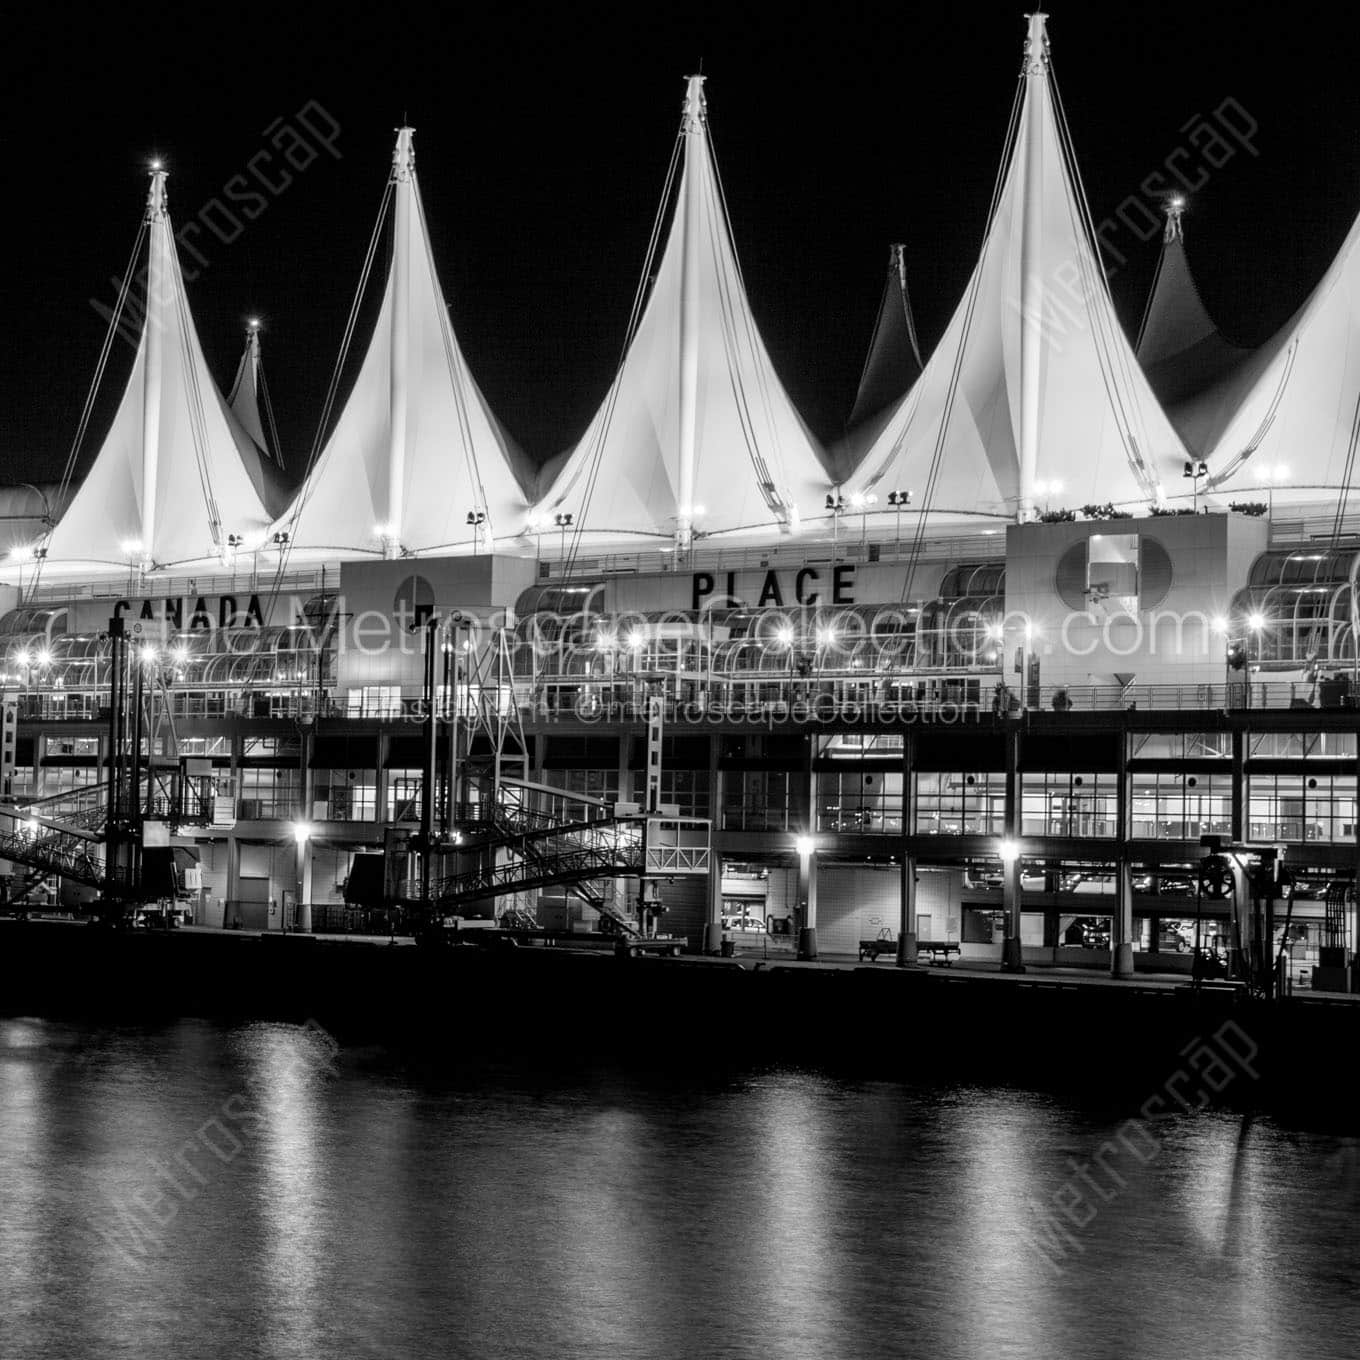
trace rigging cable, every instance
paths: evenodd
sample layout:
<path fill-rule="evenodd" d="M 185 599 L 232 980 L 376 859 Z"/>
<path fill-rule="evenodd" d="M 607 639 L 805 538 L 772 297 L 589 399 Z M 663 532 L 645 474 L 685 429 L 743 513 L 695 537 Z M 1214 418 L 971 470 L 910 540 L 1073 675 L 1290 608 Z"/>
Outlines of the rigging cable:
<path fill-rule="evenodd" d="M 611 427 L 621 388 L 625 367 L 655 281 L 651 274 L 666 212 L 675 184 L 675 177 L 685 134 L 682 126 L 673 147 L 661 198 L 650 236 L 643 267 L 634 298 L 619 363 L 602 407 L 595 437 L 581 465 L 565 482 L 556 503 L 560 505 L 584 472 L 586 478 L 583 499 L 571 538 L 571 545 L 563 562 L 562 577 L 569 577 L 574 569 L 603 459 L 603 451 Z"/>
<path fill-rule="evenodd" d="M 319 422 L 303 472 L 298 492 L 286 516 L 286 538 L 281 548 L 269 595 L 271 607 L 277 597 L 292 553 L 297 524 L 302 512 L 315 489 L 313 470 L 320 471 L 320 456 L 338 392 L 343 369 L 349 353 L 363 297 L 367 287 L 392 191 L 393 180 L 390 175 L 386 182 L 375 222 L 331 377 Z"/>
<path fill-rule="evenodd" d="M 1164 499 L 1164 490 L 1154 465 L 1148 463 L 1144 448 L 1151 454 L 1151 441 L 1144 413 L 1136 398 L 1136 384 L 1130 364 L 1131 354 L 1113 319 L 1113 304 L 1092 218 L 1051 59 L 1046 79 L 1049 83 L 1061 153 L 1072 182 L 1073 195 L 1066 195 L 1070 221 L 1074 207 L 1079 221 L 1070 222 L 1079 243 L 1084 237 L 1091 253 L 1088 259 L 1078 249 L 1078 263 L 1082 272 L 1083 300 L 1096 345 L 1102 380 L 1130 465 L 1147 498 L 1159 503 Z"/>
<path fill-rule="evenodd" d="M 964 310 L 959 343 L 954 358 L 918 516 L 910 549 L 899 602 L 905 604 L 909 598 L 923 549 L 953 409 L 961 379 L 964 356 L 970 335 L 981 284 L 982 266 L 995 224 L 996 216 L 1006 179 L 1006 171 L 1014 150 L 1019 118 L 1024 102 L 1025 86 L 1023 73 L 1017 85 L 994 186 L 981 250 L 971 278 Z M 893 452 L 894 457 L 911 424 L 909 419 Z"/>
<path fill-rule="evenodd" d="M 463 448 L 465 469 L 477 500 L 473 510 L 479 509 L 485 513 L 489 527 L 488 535 L 494 546 L 495 526 L 481 477 L 467 403 L 467 387 L 473 381 L 454 338 L 451 324 L 442 296 L 432 253 L 428 247 L 429 233 L 415 171 L 411 170 L 412 191 L 427 264 L 430 284 L 439 312 L 440 335 L 447 369 L 453 391 L 455 412 Z M 473 544 L 477 541 L 479 526 L 473 524 Z"/>
<path fill-rule="evenodd" d="M 147 232 L 147 221 L 145 215 L 140 222 L 126 268 L 123 274 L 115 306 L 109 317 L 109 322 L 73 439 L 65 462 L 55 498 L 56 503 L 63 506 L 71 484 L 78 458 L 111 351 L 114 337 L 118 332 L 133 279 L 135 264 Z M 46 555 L 39 557 L 30 585 L 30 593 L 38 589 Z M 56 525 L 48 524 L 43 538 L 49 539 Z"/>

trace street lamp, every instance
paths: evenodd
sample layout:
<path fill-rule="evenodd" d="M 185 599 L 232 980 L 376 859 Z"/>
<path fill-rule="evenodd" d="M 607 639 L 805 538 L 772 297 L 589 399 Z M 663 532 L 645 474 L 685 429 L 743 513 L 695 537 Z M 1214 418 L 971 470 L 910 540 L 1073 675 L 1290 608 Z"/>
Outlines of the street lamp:
<path fill-rule="evenodd" d="M 561 559 L 565 564 L 566 556 L 565 546 L 566 530 L 574 523 L 574 516 L 570 513 L 556 513 L 555 522 L 560 531 L 561 543 L 560 555 Z"/>
<path fill-rule="evenodd" d="M 295 923 L 298 930 L 304 933 L 310 933 L 311 925 L 308 878 L 309 862 L 308 845 L 313 829 L 307 822 L 299 820 L 291 824 L 296 847 L 296 865 L 297 895 L 295 907 L 296 916 Z M 286 918 L 282 922 L 283 931 L 287 932 L 288 924 Z"/>
<path fill-rule="evenodd" d="M 827 494 L 825 498 L 825 507 L 833 519 L 833 565 L 838 555 L 838 528 L 840 516 L 846 508 L 845 500 L 838 491 L 834 494 Z"/>
<path fill-rule="evenodd" d="M 481 527 L 486 519 L 486 512 L 481 509 L 475 509 L 467 512 L 466 525 L 474 529 L 473 540 L 474 556 L 477 552 L 481 539 Z"/>
<path fill-rule="evenodd" d="M 1019 871 L 1020 847 L 1014 839 L 1006 837 L 998 841 L 997 853 L 1003 867 L 1003 910 L 1006 919 L 1002 950 L 1002 972 L 1025 973 L 1021 940 L 1021 888 Z"/>
<path fill-rule="evenodd" d="M 1247 621 L 1250 631 L 1255 634 L 1257 643 L 1256 651 L 1258 667 L 1262 660 L 1263 634 L 1266 624 L 1265 616 L 1260 610 L 1254 610 L 1249 615 Z"/>
<path fill-rule="evenodd" d="M 893 490 L 888 493 L 887 500 L 889 505 L 895 509 L 896 515 L 896 526 L 895 535 L 897 544 L 900 550 L 901 533 L 900 528 L 900 520 L 902 509 L 911 503 L 912 492 Z"/>
<path fill-rule="evenodd" d="M 1203 460 L 1185 460 L 1183 470 L 1183 478 L 1192 480 L 1192 507 L 1197 513 L 1198 507 L 1197 499 L 1200 481 L 1209 475 L 1208 464 Z"/>

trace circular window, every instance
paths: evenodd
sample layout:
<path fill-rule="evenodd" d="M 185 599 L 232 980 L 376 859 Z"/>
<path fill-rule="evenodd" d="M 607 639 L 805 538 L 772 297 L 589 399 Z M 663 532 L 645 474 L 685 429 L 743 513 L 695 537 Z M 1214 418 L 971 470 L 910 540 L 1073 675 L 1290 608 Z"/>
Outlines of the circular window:
<path fill-rule="evenodd" d="M 395 592 L 393 604 L 394 616 L 416 619 L 425 615 L 434 608 L 435 598 L 433 588 L 427 579 L 419 575 L 411 575 L 402 581 Z"/>

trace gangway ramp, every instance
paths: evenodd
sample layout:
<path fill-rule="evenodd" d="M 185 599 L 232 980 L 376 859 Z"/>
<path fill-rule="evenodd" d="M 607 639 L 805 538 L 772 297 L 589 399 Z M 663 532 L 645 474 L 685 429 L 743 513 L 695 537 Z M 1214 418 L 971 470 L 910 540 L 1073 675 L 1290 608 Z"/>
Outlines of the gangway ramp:
<path fill-rule="evenodd" d="M 104 836 L 108 821 L 109 786 L 103 783 L 28 803 L 0 806 L 0 857 L 36 870 L 56 874 L 82 884 L 100 889 L 106 888 Z"/>

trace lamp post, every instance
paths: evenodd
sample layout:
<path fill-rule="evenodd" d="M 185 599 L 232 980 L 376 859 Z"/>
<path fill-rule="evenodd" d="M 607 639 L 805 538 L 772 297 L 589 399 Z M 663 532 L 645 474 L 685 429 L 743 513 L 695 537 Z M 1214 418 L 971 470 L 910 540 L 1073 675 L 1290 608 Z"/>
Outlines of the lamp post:
<path fill-rule="evenodd" d="M 845 501 L 838 491 L 834 494 L 827 494 L 825 500 L 825 507 L 833 519 L 833 566 L 838 556 L 838 531 L 839 519 L 845 508 Z"/>
<path fill-rule="evenodd" d="M 800 834 L 795 839 L 794 846 L 799 858 L 799 880 L 798 903 L 801 916 L 797 944 L 797 959 L 802 960 L 815 960 L 817 956 L 816 919 L 816 883 L 814 858 L 816 851 L 816 839 L 809 834 Z"/>
<path fill-rule="evenodd" d="M 1003 911 L 1005 919 L 1002 953 L 1002 970 L 1006 972 L 1025 973 L 1021 940 L 1021 861 L 1019 844 L 1007 836 L 998 842 L 998 853 L 1003 869 Z"/>
<path fill-rule="evenodd" d="M 1198 495 L 1200 480 L 1208 477 L 1209 471 L 1207 464 L 1204 460 L 1185 460 L 1183 470 L 1183 479 L 1190 479 L 1192 483 L 1192 508 L 1197 514 L 1198 508 Z"/>
<path fill-rule="evenodd" d="M 480 545 L 481 536 L 481 527 L 486 519 L 486 511 L 479 509 L 475 509 L 468 512 L 466 518 L 467 525 L 473 529 L 473 547 L 475 555 Z"/>
<path fill-rule="evenodd" d="M 897 547 L 900 552 L 901 538 L 900 524 L 902 509 L 910 504 L 912 492 L 893 490 L 888 493 L 887 499 L 890 506 L 894 507 L 896 514 L 896 521 L 895 538 Z"/>
<path fill-rule="evenodd" d="M 311 883 L 311 861 L 309 846 L 312 828 L 306 821 L 298 820 L 292 827 L 296 849 L 296 872 L 297 890 L 295 927 L 300 933 L 309 934 L 312 928 L 310 901 Z M 282 922 L 283 931 L 287 932 L 288 924 L 285 917 Z"/>
<path fill-rule="evenodd" d="M 565 564 L 566 558 L 565 542 L 567 528 L 573 524 L 574 516 L 570 513 L 556 513 L 555 522 L 560 531 L 560 538 L 561 544 L 560 555 L 561 561 Z"/>
<path fill-rule="evenodd" d="M 1256 643 L 1255 649 L 1256 669 L 1259 677 L 1263 660 L 1263 636 L 1266 625 L 1265 615 L 1259 610 L 1254 610 L 1249 615 L 1247 620 L 1248 628 L 1255 637 Z M 1250 706 L 1250 667 L 1248 667 L 1247 682 L 1248 706 Z"/>

